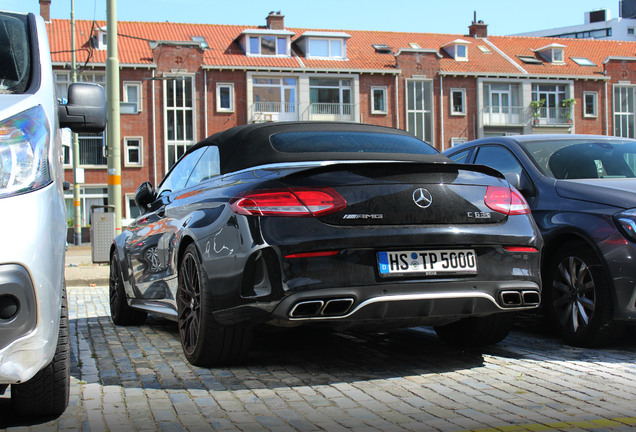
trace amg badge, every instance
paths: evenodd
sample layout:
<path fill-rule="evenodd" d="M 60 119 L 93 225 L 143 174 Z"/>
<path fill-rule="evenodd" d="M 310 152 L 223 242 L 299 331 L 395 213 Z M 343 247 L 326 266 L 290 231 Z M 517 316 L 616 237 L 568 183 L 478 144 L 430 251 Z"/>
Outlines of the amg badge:
<path fill-rule="evenodd" d="M 383 219 L 383 214 L 345 214 L 342 219 Z"/>

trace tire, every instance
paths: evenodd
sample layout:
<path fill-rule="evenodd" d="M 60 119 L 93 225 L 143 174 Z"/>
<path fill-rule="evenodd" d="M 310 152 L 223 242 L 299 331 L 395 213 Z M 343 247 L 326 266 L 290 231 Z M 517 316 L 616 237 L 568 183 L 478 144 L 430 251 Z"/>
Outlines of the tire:
<path fill-rule="evenodd" d="M 513 319 L 513 313 L 502 313 L 490 315 L 485 317 L 472 317 L 463 319 L 447 325 L 434 327 L 437 334 L 444 342 L 453 345 L 465 347 L 470 347 L 494 344 L 503 340 L 509 333 L 512 327 Z"/>
<path fill-rule="evenodd" d="M 60 325 L 56 350 L 52 361 L 27 382 L 11 385 L 11 404 L 16 413 L 22 417 L 58 417 L 65 411 L 69 403 L 70 387 L 70 346 L 68 320 L 68 314 L 65 284 L 62 288 L 62 307 L 60 315 Z"/>
<path fill-rule="evenodd" d="M 192 365 L 204 367 L 242 362 L 247 356 L 252 341 L 252 329 L 243 325 L 227 326 L 221 326 L 214 322 L 212 315 L 213 311 L 211 294 L 207 279 L 204 275 L 197 249 L 194 244 L 190 244 L 186 249 L 179 267 L 177 300 L 179 333 L 184 355 Z"/>
<path fill-rule="evenodd" d="M 115 253 L 112 253 L 110 264 L 109 285 L 109 299 L 111 318 L 114 324 L 120 326 L 141 325 L 146 321 L 147 313 L 143 311 L 134 309 L 128 305 L 127 298 L 123 284 L 123 281 L 120 262 Z"/>
<path fill-rule="evenodd" d="M 544 289 L 545 293 L 544 304 L 551 326 L 557 330 L 567 344 L 584 347 L 601 346 L 613 343 L 620 335 L 622 329 L 613 322 L 613 312 L 609 281 L 600 260 L 587 244 L 580 242 L 564 244 L 558 248 L 549 263 L 546 272 Z"/>

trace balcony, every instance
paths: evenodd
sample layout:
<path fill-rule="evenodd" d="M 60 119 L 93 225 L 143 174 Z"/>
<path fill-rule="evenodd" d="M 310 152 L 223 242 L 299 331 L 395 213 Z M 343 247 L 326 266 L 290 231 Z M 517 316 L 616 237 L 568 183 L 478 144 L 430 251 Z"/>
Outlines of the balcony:
<path fill-rule="evenodd" d="M 487 106 L 482 109 L 482 121 L 484 126 L 500 126 L 519 125 L 523 125 L 527 123 L 530 117 L 527 107 L 517 107 Z"/>
<path fill-rule="evenodd" d="M 298 110 L 298 104 L 286 102 L 255 102 L 250 109 L 250 118 L 253 123 L 267 122 L 290 121 L 295 121 L 299 120 Z"/>
<path fill-rule="evenodd" d="M 355 121 L 355 104 L 324 103 L 312 103 L 309 107 L 309 120 L 314 121 L 328 121 L 351 122 Z"/>
<path fill-rule="evenodd" d="M 573 107 L 540 107 L 532 116 L 534 126 L 544 126 L 567 125 L 572 122 Z"/>

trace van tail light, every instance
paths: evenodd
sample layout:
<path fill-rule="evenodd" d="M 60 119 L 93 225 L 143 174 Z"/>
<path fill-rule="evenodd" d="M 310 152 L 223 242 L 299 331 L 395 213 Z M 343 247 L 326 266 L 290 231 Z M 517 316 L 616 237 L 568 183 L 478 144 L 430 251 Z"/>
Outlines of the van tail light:
<path fill-rule="evenodd" d="M 311 217 L 319 217 L 335 213 L 345 208 L 347 204 L 344 198 L 332 188 L 291 188 L 254 191 L 234 197 L 230 201 L 230 207 L 234 213 L 243 215 L 266 216 Z"/>
<path fill-rule="evenodd" d="M 511 188 L 500 186 L 488 186 L 484 200 L 485 205 L 492 210 L 507 215 L 517 215 L 530 214 L 530 207 L 525 199 L 518 190 Z"/>

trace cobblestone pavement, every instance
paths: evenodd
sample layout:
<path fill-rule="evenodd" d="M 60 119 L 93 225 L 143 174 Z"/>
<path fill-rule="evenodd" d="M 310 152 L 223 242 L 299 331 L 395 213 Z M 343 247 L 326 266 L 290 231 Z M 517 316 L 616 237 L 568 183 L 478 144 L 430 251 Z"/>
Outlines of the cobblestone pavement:
<path fill-rule="evenodd" d="M 449 431 L 630 430 L 636 426 L 636 355 L 636 338 L 632 332 L 622 346 L 601 350 L 586 350 L 562 346 L 558 340 L 541 332 L 517 329 L 501 344 L 481 351 L 466 351 L 443 345 L 430 329 L 420 328 L 380 334 L 342 333 L 302 329 L 288 333 L 259 334 L 249 362 L 241 367 L 204 369 L 189 365 L 182 354 L 175 323 L 152 317 L 141 327 L 115 327 L 109 318 L 106 286 L 90 288 L 69 287 L 72 343 L 72 394 L 69 408 L 60 418 L 46 422 L 18 423 L 11 414 L 7 397 L 0 398 L 0 426 L 10 430 L 169 431 L 239 430 L 244 431 Z"/>

